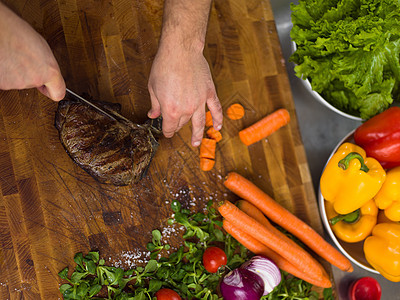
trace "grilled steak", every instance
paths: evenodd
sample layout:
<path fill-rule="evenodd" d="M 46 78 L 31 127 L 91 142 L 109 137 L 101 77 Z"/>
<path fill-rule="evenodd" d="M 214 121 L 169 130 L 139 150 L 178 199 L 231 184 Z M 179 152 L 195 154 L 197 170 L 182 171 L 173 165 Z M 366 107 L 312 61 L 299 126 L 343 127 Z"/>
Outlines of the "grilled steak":
<path fill-rule="evenodd" d="M 116 121 L 85 103 L 75 100 L 67 93 L 66 98 L 59 102 L 55 120 L 55 125 L 59 133 L 60 140 L 66 151 L 76 164 L 86 171 L 97 180 L 102 183 L 109 183 L 120 186 L 138 182 L 144 175 L 158 146 L 157 138 L 161 132 L 161 119 L 150 120 L 144 124 L 140 125 L 124 120 Z M 95 101 L 90 101 L 109 113 L 115 112 L 119 113 L 121 108 L 120 104 Z"/>

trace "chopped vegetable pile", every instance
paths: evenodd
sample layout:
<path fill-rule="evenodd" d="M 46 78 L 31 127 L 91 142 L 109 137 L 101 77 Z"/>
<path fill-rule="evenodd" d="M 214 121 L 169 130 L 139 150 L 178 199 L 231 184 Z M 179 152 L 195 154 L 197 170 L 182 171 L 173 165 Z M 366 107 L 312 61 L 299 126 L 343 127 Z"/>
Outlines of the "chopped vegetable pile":
<path fill-rule="evenodd" d="M 330 0 L 326 1 L 312 0 L 300 0 L 298 5 L 292 4 L 292 24 L 291 37 L 298 47 L 290 59 L 297 64 L 295 68 L 297 77 L 308 78 L 314 90 L 335 107 L 348 113 L 367 119 L 381 112 L 390 106 L 393 101 L 399 98 L 400 64 L 400 2 L 389 0 L 356 0 L 348 1 Z"/>
<path fill-rule="evenodd" d="M 98 252 L 90 252 L 85 256 L 81 253 L 75 254 L 76 267 L 70 276 L 68 266 L 59 273 L 60 277 L 68 282 L 61 285 L 60 290 L 64 299 L 114 299 L 123 300 L 156 299 L 160 294 L 167 295 L 172 295 L 173 291 L 177 292 L 182 299 L 223 299 L 217 292 L 217 287 L 221 279 L 231 270 L 237 269 L 251 258 L 250 252 L 230 235 L 221 230 L 222 226 L 221 216 L 217 214 L 210 201 L 207 206 L 207 213 L 193 213 L 186 209 L 182 208 L 178 201 L 173 201 L 171 205 L 174 215 L 173 221 L 185 227 L 184 244 L 178 249 L 167 257 L 156 258 L 162 251 L 169 249 L 169 244 L 162 245 L 160 231 L 153 229 L 152 240 L 147 247 L 151 252 L 150 259 L 144 267 L 138 267 L 129 270 L 105 265 Z M 318 293 L 312 289 L 313 285 L 295 277 L 281 270 L 281 282 L 267 295 L 260 299 L 318 299 Z M 206 257 L 205 250 L 213 247 L 220 247 L 226 255 L 226 265 L 212 272 L 207 271 L 203 263 L 209 258 L 208 265 L 225 263 L 224 257 L 217 253 L 218 257 Z M 331 289 L 324 289 L 324 299 L 333 299 Z M 268 282 L 264 278 L 262 282 Z"/>

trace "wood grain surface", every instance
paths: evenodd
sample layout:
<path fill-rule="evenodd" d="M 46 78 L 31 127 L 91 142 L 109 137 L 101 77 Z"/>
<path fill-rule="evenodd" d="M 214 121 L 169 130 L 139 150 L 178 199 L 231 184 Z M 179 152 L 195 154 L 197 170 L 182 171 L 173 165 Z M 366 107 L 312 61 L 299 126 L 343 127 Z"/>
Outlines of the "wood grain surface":
<path fill-rule="evenodd" d="M 244 119 L 233 121 L 225 117 L 222 131 L 223 139 L 217 146 L 216 165 L 210 173 L 199 170 L 198 149 L 190 146 L 190 123 L 171 139 L 163 138 L 146 177 L 137 184 L 125 187 L 118 187 L 100 184 L 73 163 L 60 143 L 54 121 L 57 104 L 34 90 L 12 91 L 0 91 L 0 299 L 60 299 L 61 295 L 58 290 L 61 281 L 56 274 L 66 266 L 74 266 L 73 257 L 76 252 L 98 250 L 107 263 L 127 268 L 143 262 L 146 258 L 145 244 L 150 241 L 152 228 L 164 231 L 166 240 L 173 245 L 180 244 L 179 234 L 167 228 L 166 220 L 173 214 L 168 203 L 177 198 L 185 207 L 195 210 L 202 209 L 208 200 L 237 199 L 221 185 L 224 177 L 229 171 L 235 171 L 248 178 L 283 205 L 317 230 L 322 232 L 315 196 L 296 117 L 296 113 L 270 5 L 267 0 L 215 0 L 212 7 L 207 35 L 205 51 L 224 110 L 232 103 L 240 102 L 246 111 Z M 147 82 L 152 61 L 155 55 L 162 22 L 163 1 L 159 0 L 111 0 L 107 1 L 87 0 L 8 0 L 4 2 L 44 36 L 55 53 L 68 87 L 80 94 L 85 94 L 99 100 L 121 103 L 123 116 L 139 123 L 144 122 L 150 105 Z M 238 138 L 238 131 L 278 108 L 288 108 L 292 122 L 266 139 L 247 148 Z"/>

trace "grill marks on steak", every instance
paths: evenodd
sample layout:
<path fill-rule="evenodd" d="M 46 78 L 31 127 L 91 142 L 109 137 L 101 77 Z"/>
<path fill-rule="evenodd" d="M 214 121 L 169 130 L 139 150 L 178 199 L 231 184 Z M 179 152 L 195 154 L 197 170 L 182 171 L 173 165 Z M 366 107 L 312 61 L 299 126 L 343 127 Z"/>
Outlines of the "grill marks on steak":
<path fill-rule="evenodd" d="M 66 98 L 60 102 L 57 108 L 55 125 L 59 133 L 60 140 L 67 152 L 74 161 L 78 165 L 101 183 L 110 183 L 116 185 L 126 185 L 137 182 L 141 179 L 149 165 L 158 145 L 155 137 L 160 133 L 160 129 L 152 126 L 151 122 L 141 125 L 130 122 L 114 120 L 81 101 Z M 120 105 L 118 104 L 95 101 L 90 101 L 107 111 L 120 113 Z"/>

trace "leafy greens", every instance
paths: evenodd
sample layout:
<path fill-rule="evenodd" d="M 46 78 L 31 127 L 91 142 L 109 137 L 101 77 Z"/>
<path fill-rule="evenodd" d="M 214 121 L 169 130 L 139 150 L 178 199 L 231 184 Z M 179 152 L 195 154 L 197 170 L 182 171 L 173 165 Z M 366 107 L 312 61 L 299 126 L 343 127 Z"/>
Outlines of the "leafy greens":
<path fill-rule="evenodd" d="M 367 119 L 383 111 L 399 98 L 400 64 L 400 2 L 391 0 L 300 0 L 298 4 L 291 4 L 293 27 L 291 31 L 291 37 L 296 45 L 296 50 L 289 59 L 297 64 L 295 68 L 296 75 L 301 78 L 309 80 L 313 89 L 334 106 L 343 111 Z"/>

